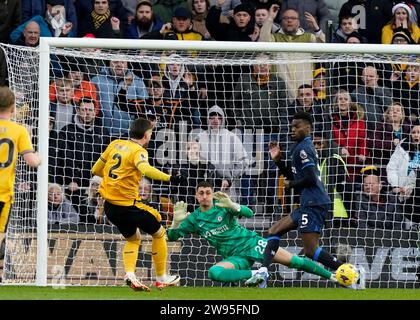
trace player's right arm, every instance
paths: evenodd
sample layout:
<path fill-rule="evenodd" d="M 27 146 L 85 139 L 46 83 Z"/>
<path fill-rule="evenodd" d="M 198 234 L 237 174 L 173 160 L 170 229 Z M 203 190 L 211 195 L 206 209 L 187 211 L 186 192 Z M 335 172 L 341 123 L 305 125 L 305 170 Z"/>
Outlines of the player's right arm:
<path fill-rule="evenodd" d="M 24 153 L 23 156 L 24 161 L 26 162 L 28 166 L 36 168 L 37 167 L 41 164 L 41 160 L 37 152 L 27 152 L 29 153 Z"/>
<path fill-rule="evenodd" d="M 112 148 L 111 143 L 107 148 L 102 154 L 99 158 L 94 165 L 91 170 L 92 175 L 97 175 L 95 176 L 103 177 L 103 170 L 106 164 L 110 151 Z"/>
<path fill-rule="evenodd" d="M 41 161 L 39 156 L 37 152 L 34 151 L 29 133 L 27 129 L 21 126 L 20 125 L 21 131 L 17 144 L 18 150 L 18 151 L 22 156 L 24 160 L 27 164 L 28 165 L 32 167 L 37 167 L 40 165 Z"/>
<path fill-rule="evenodd" d="M 138 155 L 139 156 L 136 156 L 137 161 L 135 165 L 136 165 L 137 169 L 145 176 L 151 179 L 156 180 L 166 181 L 170 181 L 171 183 L 178 184 L 182 183 L 184 181 L 184 177 L 180 176 L 181 175 L 176 176 L 172 176 L 167 174 L 156 168 L 150 165 L 148 161 L 148 155 L 146 151 L 140 151 Z"/>

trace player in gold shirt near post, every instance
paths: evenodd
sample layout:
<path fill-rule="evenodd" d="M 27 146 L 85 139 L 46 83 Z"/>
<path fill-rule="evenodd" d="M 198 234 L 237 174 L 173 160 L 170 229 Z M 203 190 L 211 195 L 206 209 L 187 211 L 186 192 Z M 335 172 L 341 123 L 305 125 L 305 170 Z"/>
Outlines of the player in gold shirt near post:
<path fill-rule="evenodd" d="M 18 153 L 22 155 L 25 162 L 32 167 L 37 167 L 40 163 L 40 159 L 38 155 L 34 150 L 27 129 L 11 120 L 13 114 L 15 110 L 15 94 L 7 87 L 0 87 L 0 246 L 4 239 L 7 228 L 11 206 L 13 202 L 14 196 L 15 170 L 18 157 Z"/>
<path fill-rule="evenodd" d="M 146 149 L 151 137 L 153 129 L 153 123 L 143 118 L 138 118 L 130 126 L 130 140 L 116 140 L 110 143 L 107 148 L 92 168 L 92 174 L 103 178 L 98 191 L 105 200 L 104 209 L 105 214 L 127 240 L 123 250 L 123 258 L 126 275 L 125 282 L 133 289 L 139 291 L 150 291 L 150 288 L 140 282 L 135 275 L 135 271 L 140 243 L 140 229 L 152 236 L 152 257 L 157 277 L 155 286 L 159 288 L 175 285 L 180 281 L 179 275 L 171 276 L 166 274 L 167 251 L 166 230 L 160 223 L 161 217 L 158 211 L 142 202 L 138 192 L 139 182 L 143 176 L 158 180 L 167 181 L 178 185 L 186 179 L 181 176 L 171 176 L 151 166 L 148 161 L 148 153 Z"/>

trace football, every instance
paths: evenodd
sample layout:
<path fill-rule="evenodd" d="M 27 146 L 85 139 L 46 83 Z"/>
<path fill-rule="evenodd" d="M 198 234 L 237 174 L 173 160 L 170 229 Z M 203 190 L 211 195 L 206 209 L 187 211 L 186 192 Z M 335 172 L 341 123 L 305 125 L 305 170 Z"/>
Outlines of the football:
<path fill-rule="evenodd" d="M 359 276 L 358 272 L 355 266 L 351 264 L 347 263 L 342 265 L 337 269 L 335 274 L 336 278 L 341 285 L 345 286 L 349 286 L 356 282 Z"/>

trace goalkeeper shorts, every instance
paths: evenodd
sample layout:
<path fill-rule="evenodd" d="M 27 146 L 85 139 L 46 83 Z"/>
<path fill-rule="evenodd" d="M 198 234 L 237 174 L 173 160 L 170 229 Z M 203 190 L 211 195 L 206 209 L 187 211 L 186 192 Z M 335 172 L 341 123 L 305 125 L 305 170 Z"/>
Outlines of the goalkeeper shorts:
<path fill-rule="evenodd" d="M 129 238 L 135 234 L 138 228 L 151 235 L 155 233 L 160 229 L 161 225 L 160 223 L 161 217 L 158 211 L 150 206 L 143 204 L 145 203 L 138 202 L 132 206 L 120 206 L 112 204 L 105 200 L 104 208 L 104 212 L 110 222 L 114 224 L 125 238 Z"/>
<path fill-rule="evenodd" d="M 9 219 L 9 213 L 10 215 L 12 201 L 7 201 L 9 202 L 0 202 L 0 233 L 2 233 L 6 232 Z"/>

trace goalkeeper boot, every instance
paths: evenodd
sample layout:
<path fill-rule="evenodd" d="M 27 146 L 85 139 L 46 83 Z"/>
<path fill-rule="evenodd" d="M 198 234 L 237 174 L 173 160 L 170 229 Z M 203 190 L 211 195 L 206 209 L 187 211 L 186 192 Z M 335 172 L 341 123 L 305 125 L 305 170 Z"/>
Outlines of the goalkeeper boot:
<path fill-rule="evenodd" d="M 124 278 L 124 280 L 127 286 L 131 287 L 134 291 L 144 291 L 149 292 L 151 291 L 149 287 L 141 283 L 136 277 L 134 273 L 131 273 L 127 272 Z"/>
<path fill-rule="evenodd" d="M 159 289 L 162 289 L 166 287 L 173 286 L 177 286 L 180 281 L 180 276 L 178 275 L 172 275 L 170 276 L 164 276 L 166 277 L 162 280 L 158 280 L 155 282 L 155 286 Z"/>
<path fill-rule="evenodd" d="M 261 268 L 250 278 L 245 282 L 245 286 L 252 287 L 260 286 L 258 287 L 260 288 L 265 288 L 267 287 L 267 283 L 269 276 L 267 268 L 263 268 L 265 267 Z"/>

